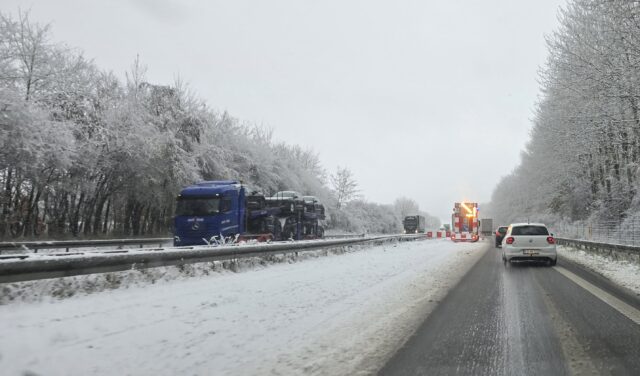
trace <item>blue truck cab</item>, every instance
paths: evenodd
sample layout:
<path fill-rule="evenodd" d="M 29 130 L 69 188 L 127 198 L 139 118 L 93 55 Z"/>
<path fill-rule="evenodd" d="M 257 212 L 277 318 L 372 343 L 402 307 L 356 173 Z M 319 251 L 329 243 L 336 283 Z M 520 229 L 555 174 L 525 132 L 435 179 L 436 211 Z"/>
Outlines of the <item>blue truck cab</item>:
<path fill-rule="evenodd" d="M 182 189 L 177 198 L 174 225 L 174 246 L 197 245 L 206 245 L 213 236 L 231 236 L 246 233 L 246 196 L 245 187 L 237 181 L 204 181 Z"/>
<path fill-rule="evenodd" d="M 266 197 L 262 194 L 252 190 L 237 181 L 231 180 L 222 181 L 205 181 L 183 188 L 177 197 L 174 224 L 174 246 L 208 245 L 212 243 L 212 238 L 226 238 L 238 236 L 238 240 L 254 239 L 260 241 L 312 238 L 322 237 L 325 231 L 319 222 L 325 218 L 324 207 L 312 196 L 306 196 L 303 200 L 296 192 L 290 191 L 280 192 L 272 197 Z M 283 193 L 296 193 L 295 198 Z"/>

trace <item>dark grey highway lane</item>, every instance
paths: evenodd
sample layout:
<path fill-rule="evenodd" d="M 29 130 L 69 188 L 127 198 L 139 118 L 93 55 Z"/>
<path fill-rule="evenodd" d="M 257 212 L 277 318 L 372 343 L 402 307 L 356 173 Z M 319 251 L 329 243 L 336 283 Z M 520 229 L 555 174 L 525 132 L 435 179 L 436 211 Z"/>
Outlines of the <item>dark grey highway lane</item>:
<path fill-rule="evenodd" d="M 453 374 L 476 375 L 548 375 L 595 374 L 640 375 L 640 326 L 637 321 L 637 301 L 626 301 L 631 310 L 617 309 L 596 293 L 588 285 L 582 286 L 569 277 L 573 274 L 561 266 L 551 268 L 532 264 L 504 266 L 500 258 L 500 249 L 489 248 L 481 259 L 428 317 L 416 332 L 379 372 L 383 375 L 448 375 Z M 629 295 L 619 294 L 623 299 Z"/>

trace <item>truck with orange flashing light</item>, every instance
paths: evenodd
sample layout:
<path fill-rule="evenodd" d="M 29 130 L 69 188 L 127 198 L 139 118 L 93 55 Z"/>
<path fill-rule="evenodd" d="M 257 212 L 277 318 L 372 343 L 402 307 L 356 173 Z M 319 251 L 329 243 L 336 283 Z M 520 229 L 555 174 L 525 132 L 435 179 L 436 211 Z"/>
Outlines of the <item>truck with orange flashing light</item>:
<path fill-rule="evenodd" d="M 455 242 L 475 242 L 479 240 L 479 227 L 478 218 L 479 214 L 478 207 L 478 203 L 470 202 L 455 202 L 452 215 L 451 232 L 451 239 Z"/>

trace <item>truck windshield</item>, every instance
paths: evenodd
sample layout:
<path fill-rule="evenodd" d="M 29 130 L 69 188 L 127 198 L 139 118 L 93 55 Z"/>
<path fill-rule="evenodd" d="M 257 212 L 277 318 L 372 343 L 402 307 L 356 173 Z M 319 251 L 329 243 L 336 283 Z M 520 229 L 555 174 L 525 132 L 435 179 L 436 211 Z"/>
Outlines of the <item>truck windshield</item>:
<path fill-rule="evenodd" d="M 177 199 L 176 216 L 197 216 L 214 215 L 220 213 L 220 198 L 185 197 L 180 197 Z"/>

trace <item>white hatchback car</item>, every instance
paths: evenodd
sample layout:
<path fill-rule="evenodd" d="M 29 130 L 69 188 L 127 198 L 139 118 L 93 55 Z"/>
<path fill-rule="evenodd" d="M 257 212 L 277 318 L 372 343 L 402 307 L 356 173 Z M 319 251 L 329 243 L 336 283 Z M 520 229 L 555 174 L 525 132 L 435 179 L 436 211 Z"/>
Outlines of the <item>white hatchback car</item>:
<path fill-rule="evenodd" d="M 555 239 L 544 224 L 536 223 L 518 223 L 510 225 L 502 241 L 502 258 L 505 264 L 512 261 L 547 261 L 548 265 L 554 266 L 557 261 L 557 253 Z"/>

